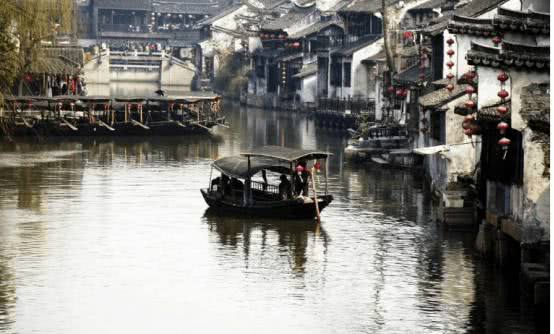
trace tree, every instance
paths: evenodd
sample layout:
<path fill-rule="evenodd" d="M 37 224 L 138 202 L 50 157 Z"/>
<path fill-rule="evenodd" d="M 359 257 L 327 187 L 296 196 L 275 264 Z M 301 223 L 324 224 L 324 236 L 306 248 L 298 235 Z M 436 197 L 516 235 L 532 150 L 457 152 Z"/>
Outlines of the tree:
<path fill-rule="evenodd" d="M 43 44 L 49 43 L 54 45 L 56 37 L 60 34 L 70 34 L 74 28 L 73 0 L 3 0 L 0 10 L 0 76 L 1 82 L 0 90 L 7 91 L 9 87 L 13 87 L 14 80 L 19 80 L 19 95 L 22 91 L 24 76 L 29 73 L 44 73 L 48 65 L 44 57 L 44 49 Z"/>

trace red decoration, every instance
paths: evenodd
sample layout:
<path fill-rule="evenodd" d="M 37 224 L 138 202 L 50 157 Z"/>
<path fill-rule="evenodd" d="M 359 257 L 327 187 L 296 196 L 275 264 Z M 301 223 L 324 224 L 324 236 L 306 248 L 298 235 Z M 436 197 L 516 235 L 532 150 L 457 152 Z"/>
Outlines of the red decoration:
<path fill-rule="evenodd" d="M 450 73 L 449 72 L 446 76 L 448 80 L 452 80 L 454 78 L 454 74 Z"/>
<path fill-rule="evenodd" d="M 462 128 L 465 130 L 470 128 L 471 123 L 468 121 L 464 121 L 462 124 Z"/>
<path fill-rule="evenodd" d="M 396 96 L 398 97 L 402 97 L 403 93 L 402 89 L 397 89 L 396 92 Z"/>
<path fill-rule="evenodd" d="M 467 115 L 464 117 L 464 121 L 466 121 L 470 122 L 474 120 L 475 119 L 473 115 Z"/>
<path fill-rule="evenodd" d="M 467 79 L 465 80 L 472 81 L 476 76 L 476 72 L 474 71 L 469 71 L 465 73 L 464 76 Z"/>
<path fill-rule="evenodd" d="M 497 78 L 499 81 L 503 83 L 509 79 L 508 74 L 503 71 L 502 71 L 498 74 Z"/>
<path fill-rule="evenodd" d="M 473 86 L 469 85 L 466 89 L 465 92 L 470 95 L 474 93 L 475 93 L 475 88 Z"/>
<path fill-rule="evenodd" d="M 450 91 L 451 92 L 453 91 L 454 87 L 454 85 L 452 84 L 448 84 L 446 87 L 446 89 Z"/>
<path fill-rule="evenodd" d="M 319 171 L 321 169 L 321 165 L 319 161 L 318 161 L 314 164 L 314 168 Z"/>
<path fill-rule="evenodd" d="M 471 109 L 475 108 L 476 104 L 474 100 L 469 100 L 465 102 L 465 104 L 466 108 Z"/>
<path fill-rule="evenodd" d="M 451 57 L 455 54 L 454 50 L 450 49 L 447 51 L 447 55 Z"/>
<path fill-rule="evenodd" d="M 509 128 L 509 125 L 505 122 L 500 122 L 497 126 L 497 128 L 500 132 L 500 134 L 505 134 L 507 129 Z"/>
<path fill-rule="evenodd" d="M 26 74 L 24 77 L 24 80 L 28 82 L 32 81 L 32 76 L 30 74 Z"/>
<path fill-rule="evenodd" d="M 497 112 L 501 114 L 501 115 L 505 115 L 509 110 L 506 106 L 498 106 L 497 108 Z"/>
<path fill-rule="evenodd" d="M 449 38 L 446 42 L 450 47 L 453 43 L 454 45 L 454 40 L 451 38 Z"/>
<path fill-rule="evenodd" d="M 505 89 L 501 89 L 498 93 L 497 95 L 502 99 L 508 98 L 509 94 Z"/>
<path fill-rule="evenodd" d="M 297 173 L 301 173 L 305 170 L 304 169 L 301 165 L 297 165 L 295 169 L 295 170 Z"/>
<path fill-rule="evenodd" d="M 405 31 L 403 34 L 404 39 L 408 39 L 413 38 L 413 32 L 409 31 Z"/>
<path fill-rule="evenodd" d="M 492 40 L 492 41 L 495 45 L 496 46 L 502 42 L 502 38 L 499 36 L 495 36 Z"/>
<path fill-rule="evenodd" d="M 285 35 L 284 34 L 280 34 L 279 37 L 281 39 L 285 39 Z"/>
<path fill-rule="evenodd" d="M 292 44 L 294 48 L 299 48 L 300 47 L 300 43 L 299 42 L 295 42 Z"/>
<path fill-rule="evenodd" d="M 498 144 L 502 146 L 507 149 L 507 146 L 511 144 L 511 140 L 505 137 L 501 138 L 498 142 Z"/>
<path fill-rule="evenodd" d="M 452 68 L 454 66 L 454 62 L 450 61 L 449 61 L 445 64 L 450 68 Z"/>
<path fill-rule="evenodd" d="M 473 132 L 474 131 L 470 128 L 466 128 L 468 129 L 464 129 L 464 134 L 468 136 L 472 136 Z"/>
<path fill-rule="evenodd" d="M 395 90 L 393 86 L 390 86 L 387 88 L 387 92 L 390 94 L 394 93 Z"/>

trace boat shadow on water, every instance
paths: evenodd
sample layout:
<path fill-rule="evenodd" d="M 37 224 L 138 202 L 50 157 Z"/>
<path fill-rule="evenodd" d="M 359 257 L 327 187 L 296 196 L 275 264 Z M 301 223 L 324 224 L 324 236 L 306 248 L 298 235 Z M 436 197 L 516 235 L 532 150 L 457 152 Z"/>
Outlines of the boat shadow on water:
<path fill-rule="evenodd" d="M 244 253 L 243 258 L 247 265 L 253 257 L 274 253 L 274 251 L 266 252 L 272 249 L 280 249 L 277 253 L 279 258 L 283 255 L 287 258 L 292 274 L 303 276 L 306 272 L 306 267 L 311 257 L 307 255 L 316 252 L 321 252 L 323 256 L 315 257 L 322 260 L 320 269 L 324 272 L 326 267 L 328 248 L 330 239 L 324 228 L 312 219 L 289 220 L 248 216 L 228 212 L 224 213 L 209 207 L 204 213 L 203 220 L 208 226 L 210 232 L 223 247 L 217 249 L 233 257 L 237 257 L 237 251 Z"/>

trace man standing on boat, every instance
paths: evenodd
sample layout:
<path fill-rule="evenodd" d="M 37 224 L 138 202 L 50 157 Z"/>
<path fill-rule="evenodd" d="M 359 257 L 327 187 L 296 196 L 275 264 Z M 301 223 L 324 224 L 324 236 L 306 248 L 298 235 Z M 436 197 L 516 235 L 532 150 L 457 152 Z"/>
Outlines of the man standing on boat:
<path fill-rule="evenodd" d="M 310 173 L 306 166 L 307 165 L 305 161 L 299 161 L 295 169 L 296 172 L 294 181 L 295 188 L 294 186 L 295 195 L 298 196 L 302 194 L 304 196 L 308 196 L 308 184 Z"/>

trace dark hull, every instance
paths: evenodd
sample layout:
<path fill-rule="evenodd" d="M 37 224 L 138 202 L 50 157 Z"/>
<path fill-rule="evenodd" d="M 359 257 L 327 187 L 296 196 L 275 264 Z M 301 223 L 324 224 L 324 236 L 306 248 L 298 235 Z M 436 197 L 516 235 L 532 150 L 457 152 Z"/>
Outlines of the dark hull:
<path fill-rule="evenodd" d="M 201 192 L 206 202 L 210 207 L 213 212 L 249 215 L 263 217 L 293 219 L 299 219 L 314 218 L 316 215 L 315 203 L 303 203 L 295 200 L 281 201 L 259 201 L 251 206 L 243 206 L 238 203 L 231 202 L 211 195 L 203 188 Z M 320 212 L 328 205 L 332 202 L 333 198 L 330 194 L 326 196 L 319 196 L 319 208 Z"/>
<path fill-rule="evenodd" d="M 80 124 L 76 124 L 77 130 L 75 131 L 66 125 L 52 122 L 37 123 L 33 128 L 22 126 L 18 126 L 10 130 L 10 135 L 15 137 L 22 136 L 33 136 L 37 135 L 44 136 L 139 136 L 150 136 L 148 135 L 158 136 L 169 135 L 167 136 L 197 134 L 208 134 L 211 132 L 206 128 L 194 125 L 187 125 L 183 127 L 171 122 L 158 122 L 148 124 L 149 129 L 129 123 L 118 123 L 112 126 L 115 130 L 115 132 L 105 127 L 86 123 Z M 208 124 L 208 128 L 212 127 L 216 124 Z"/>

